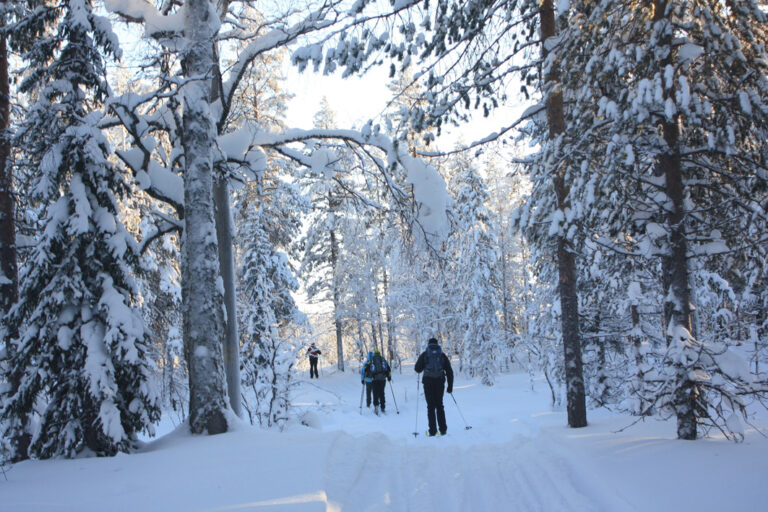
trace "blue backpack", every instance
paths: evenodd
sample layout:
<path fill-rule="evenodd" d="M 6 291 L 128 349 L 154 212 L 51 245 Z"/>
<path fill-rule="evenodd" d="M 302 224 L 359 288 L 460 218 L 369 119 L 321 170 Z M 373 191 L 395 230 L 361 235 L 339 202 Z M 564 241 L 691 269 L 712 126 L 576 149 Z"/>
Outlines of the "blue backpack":
<path fill-rule="evenodd" d="M 438 378 L 444 378 L 444 372 L 442 362 L 442 351 L 440 346 L 435 344 L 431 344 L 427 346 L 426 353 L 427 358 L 424 373 L 425 377 Z"/>

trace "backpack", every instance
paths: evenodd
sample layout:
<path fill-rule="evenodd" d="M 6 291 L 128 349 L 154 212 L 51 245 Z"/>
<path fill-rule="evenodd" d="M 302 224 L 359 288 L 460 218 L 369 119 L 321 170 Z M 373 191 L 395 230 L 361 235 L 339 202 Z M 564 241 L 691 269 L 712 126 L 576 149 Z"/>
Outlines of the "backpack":
<path fill-rule="evenodd" d="M 425 377 L 438 378 L 443 378 L 444 374 L 442 362 L 442 351 L 440 345 L 432 344 L 427 347 L 425 352 L 427 357 L 424 373 Z"/>
<path fill-rule="evenodd" d="M 375 354 L 371 360 L 369 367 L 371 372 L 372 377 L 376 380 L 383 380 L 386 376 L 388 369 L 387 363 L 380 354 Z"/>

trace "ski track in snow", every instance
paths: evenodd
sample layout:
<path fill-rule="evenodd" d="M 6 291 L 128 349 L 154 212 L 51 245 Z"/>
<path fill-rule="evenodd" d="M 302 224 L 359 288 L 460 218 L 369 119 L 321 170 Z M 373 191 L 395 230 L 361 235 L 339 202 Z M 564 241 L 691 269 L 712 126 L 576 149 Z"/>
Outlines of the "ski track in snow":
<path fill-rule="evenodd" d="M 530 511 L 565 510 L 599 511 L 618 509 L 601 505 L 581 492 L 571 476 L 572 471 L 563 461 L 535 447 L 527 440 L 496 445 L 477 445 L 467 449 L 449 445 L 441 446 L 441 439 L 427 439 L 433 446 L 406 445 L 377 434 L 355 437 L 340 432 L 328 450 L 326 472 L 326 491 L 329 504 L 342 510 L 363 510 L 373 512 L 388 510 L 413 511 L 525 510 Z"/>
<path fill-rule="evenodd" d="M 324 471 L 327 512 L 342 510 L 374 512 L 383 511 L 469 511 L 488 510 L 563 511 L 612 511 L 635 510 L 629 504 L 577 469 L 561 456 L 552 439 L 534 422 L 523 417 L 516 419 L 515 434 L 491 438 L 490 425 L 482 424 L 473 430 L 463 430 L 457 412 L 447 394 L 445 404 L 450 433 L 445 437 L 429 438 L 421 432 L 415 438 L 406 432 L 408 423 L 415 416 L 413 392 L 409 398 L 404 378 L 397 387 L 401 414 L 396 416 L 391 398 L 391 389 L 387 389 L 387 414 L 377 418 L 368 408 L 359 409 L 359 395 L 354 387 L 340 389 L 334 376 L 322 382 L 302 382 L 296 393 L 297 399 L 314 394 L 314 404 L 306 403 L 307 409 L 317 412 L 339 426 L 327 451 Z M 421 425 L 425 426 L 425 408 L 422 394 L 417 399 Z M 493 390 L 474 387 L 466 391 L 488 395 Z M 468 401 L 470 394 L 464 394 L 463 399 Z"/>

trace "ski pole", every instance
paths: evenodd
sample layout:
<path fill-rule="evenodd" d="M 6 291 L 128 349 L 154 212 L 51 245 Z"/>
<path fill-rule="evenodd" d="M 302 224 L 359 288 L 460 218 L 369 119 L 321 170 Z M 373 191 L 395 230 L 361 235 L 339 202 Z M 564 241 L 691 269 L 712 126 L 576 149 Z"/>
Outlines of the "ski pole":
<path fill-rule="evenodd" d="M 396 399 L 392 384 L 391 383 L 391 379 L 389 382 L 391 391 L 393 396 L 393 399 L 395 406 L 397 414 L 399 415 L 399 409 L 397 405 Z"/>
<path fill-rule="evenodd" d="M 416 401 L 417 399 L 416 408 L 416 418 L 415 429 L 413 433 L 415 439 L 418 435 L 418 413 L 419 407 L 418 403 L 419 385 L 419 376 L 417 373 L 417 392 Z"/>
<path fill-rule="evenodd" d="M 360 407 L 360 415 L 362 415 L 363 393 L 364 395 L 365 386 L 363 383 L 361 387 Z"/>
<path fill-rule="evenodd" d="M 461 411 L 455 398 L 452 393 L 449 393 L 453 400 L 462 419 L 465 424 L 465 430 L 468 430 L 472 428 L 472 427 L 468 425 Z"/>

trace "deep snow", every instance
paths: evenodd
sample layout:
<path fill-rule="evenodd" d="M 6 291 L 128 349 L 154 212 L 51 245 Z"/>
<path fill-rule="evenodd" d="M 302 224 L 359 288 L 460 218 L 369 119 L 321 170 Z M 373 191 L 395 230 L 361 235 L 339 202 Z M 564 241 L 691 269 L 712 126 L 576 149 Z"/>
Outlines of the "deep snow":
<path fill-rule="evenodd" d="M 365 407 L 360 415 L 361 384 L 354 369 L 343 374 L 325 369 L 319 380 L 309 380 L 304 372 L 294 394 L 295 411 L 309 427 L 293 421 L 284 432 L 264 431 L 242 423 L 231 433 L 212 437 L 190 436 L 183 426 L 148 444 L 140 453 L 107 458 L 21 462 L 10 469 L 0 483 L 0 511 L 277 511 L 497 511 L 630 510 L 678 511 L 768 510 L 768 440 L 753 430 L 747 431 L 745 443 L 735 444 L 718 436 L 693 442 L 675 440 L 675 422 L 645 421 L 615 434 L 633 419 L 600 410 L 589 411 L 589 427 L 576 430 L 566 428 L 565 412 L 550 410 L 545 382 L 536 382 L 533 392 L 526 374 L 503 374 L 492 389 L 458 375 L 453 392 L 471 429 L 467 431 L 453 401 L 446 394 L 447 437 L 425 438 L 426 423 L 423 396 L 416 400 L 417 377 L 409 365 L 393 376 L 393 388 L 387 387 L 387 415 L 378 417 Z M 766 431 L 768 419 L 764 416 L 756 423 Z M 395 411 L 391 390 L 395 392 L 400 414 Z M 417 429 L 415 404 L 419 405 Z"/>

